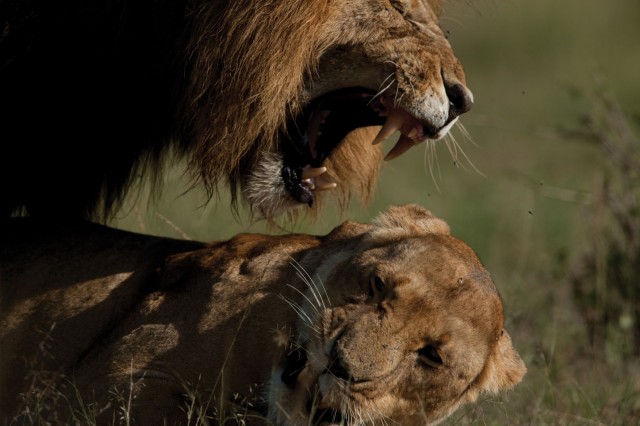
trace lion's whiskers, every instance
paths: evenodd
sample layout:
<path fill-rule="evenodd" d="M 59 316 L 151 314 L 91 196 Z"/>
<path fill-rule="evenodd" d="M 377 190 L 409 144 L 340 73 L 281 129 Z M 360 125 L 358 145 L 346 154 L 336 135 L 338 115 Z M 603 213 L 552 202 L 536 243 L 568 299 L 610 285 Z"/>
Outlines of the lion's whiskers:
<path fill-rule="evenodd" d="M 437 190 L 440 191 L 435 174 L 434 173 L 434 169 L 437 170 L 438 178 L 440 178 L 440 167 L 437 155 L 436 145 L 438 141 L 432 140 L 427 140 L 426 145 L 424 160 L 425 172 L 428 167 L 428 169 L 431 177 Z"/>
<path fill-rule="evenodd" d="M 425 141 L 424 165 L 425 171 L 428 170 L 436 189 L 440 191 L 438 181 L 441 177 L 441 171 L 437 152 L 437 148 L 439 141 L 429 139 Z M 465 170 L 467 170 L 464 164 L 459 161 L 461 157 L 479 174 L 484 177 L 486 176 L 477 168 L 466 154 L 458 141 L 451 131 L 444 136 L 444 143 L 456 167 L 461 167 Z M 459 120 L 455 124 L 464 140 L 468 141 L 475 146 L 479 146 L 473 140 L 470 134 Z"/>
<path fill-rule="evenodd" d="M 452 132 L 449 132 L 445 137 L 445 143 L 451 155 L 455 165 L 461 167 L 466 170 L 465 166 L 458 161 L 458 154 L 459 152 L 469 165 L 479 174 L 484 177 L 486 177 L 473 163 L 464 151 L 462 147 L 458 142 Z M 456 124 L 464 138 L 468 140 L 473 144 L 477 146 L 473 141 L 468 132 L 458 121 Z"/>
<path fill-rule="evenodd" d="M 464 138 L 464 139 L 468 141 L 472 144 L 477 147 L 479 147 L 479 145 L 475 143 L 475 142 L 466 128 L 460 120 L 458 120 L 455 124 L 455 125 L 458 129 Z"/>
<path fill-rule="evenodd" d="M 379 97 L 395 83 L 396 83 L 396 79 L 391 77 L 393 77 L 395 73 L 390 73 L 380 85 L 379 87 L 379 91 L 371 98 L 367 104 L 368 105 L 372 103 L 375 99 Z M 384 88 L 380 89 L 390 78 L 392 78 L 392 79 Z"/>
<path fill-rule="evenodd" d="M 399 88 L 400 90 L 399 85 L 396 85 L 396 89 L 394 97 L 394 104 L 396 107 L 401 100 L 404 95 L 404 91 L 398 98 Z"/>

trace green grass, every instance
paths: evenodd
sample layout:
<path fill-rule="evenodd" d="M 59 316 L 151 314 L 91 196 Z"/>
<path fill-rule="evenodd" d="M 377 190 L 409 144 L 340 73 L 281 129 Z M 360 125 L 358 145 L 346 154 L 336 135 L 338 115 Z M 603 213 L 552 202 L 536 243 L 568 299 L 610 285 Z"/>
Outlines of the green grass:
<path fill-rule="evenodd" d="M 454 234 L 474 247 L 493 276 L 504 299 L 507 326 L 530 371 L 513 393 L 483 399 L 482 403 L 456 412 L 448 424 L 510 424 L 623 425 L 640 423 L 640 364 L 637 356 L 622 356 L 626 349 L 615 341 L 591 342 L 588 328 L 572 289 L 571 279 L 576 263 L 594 243 L 594 192 L 608 167 L 600 144 L 584 124 L 583 118 L 602 107 L 597 94 L 605 91 L 618 101 L 626 120 L 637 133 L 640 114 L 640 47 L 640 2 L 634 0 L 601 1 L 597 0 L 485 1 L 449 1 L 443 24 L 466 70 L 468 81 L 476 100 L 473 110 L 461 119 L 477 146 L 457 138 L 482 175 L 461 160 L 456 167 L 444 146 L 438 147 L 439 169 L 434 182 L 424 160 L 422 147 L 386 165 L 373 203 L 366 209 L 353 208 L 346 216 L 365 222 L 390 204 L 416 202 L 426 206 L 449 223 Z M 203 207 L 204 196 L 196 190 L 180 196 L 186 187 L 178 165 L 167 174 L 164 195 L 148 210 L 145 198 L 121 212 L 113 225 L 160 235 L 208 240 L 224 239 L 242 231 L 269 231 L 262 223 L 253 224 L 241 210 L 239 219 L 230 213 L 226 194 Z M 315 223 L 292 226 L 292 230 L 324 234 L 344 218 L 328 212 Z"/>

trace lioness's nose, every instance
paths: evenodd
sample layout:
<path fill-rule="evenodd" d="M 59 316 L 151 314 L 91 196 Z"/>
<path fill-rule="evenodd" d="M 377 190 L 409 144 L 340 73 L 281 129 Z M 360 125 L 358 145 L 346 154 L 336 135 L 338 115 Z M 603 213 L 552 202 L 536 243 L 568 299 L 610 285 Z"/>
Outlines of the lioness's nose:
<path fill-rule="evenodd" d="M 471 92 L 468 88 L 463 85 L 459 83 L 453 83 L 455 84 L 446 85 L 445 90 L 448 98 L 456 115 L 462 114 L 470 110 L 473 104 L 473 96 Z"/>
<path fill-rule="evenodd" d="M 335 356 L 331 361 L 327 369 L 331 373 L 337 378 L 340 378 L 349 382 L 352 378 L 347 368 L 339 357 Z"/>

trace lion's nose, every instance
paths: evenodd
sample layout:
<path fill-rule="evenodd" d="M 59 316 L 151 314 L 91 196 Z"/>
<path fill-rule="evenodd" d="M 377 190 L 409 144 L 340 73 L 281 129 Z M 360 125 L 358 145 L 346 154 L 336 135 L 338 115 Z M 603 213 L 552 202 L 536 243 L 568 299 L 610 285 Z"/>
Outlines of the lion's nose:
<path fill-rule="evenodd" d="M 473 96 L 470 90 L 462 84 L 458 83 L 451 84 L 447 84 L 445 87 L 446 94 L 450 102 L 452 111 L 450 111 L 450 115 L 457 116 L 462 114 L 470 110 L 473 104 Z"/>

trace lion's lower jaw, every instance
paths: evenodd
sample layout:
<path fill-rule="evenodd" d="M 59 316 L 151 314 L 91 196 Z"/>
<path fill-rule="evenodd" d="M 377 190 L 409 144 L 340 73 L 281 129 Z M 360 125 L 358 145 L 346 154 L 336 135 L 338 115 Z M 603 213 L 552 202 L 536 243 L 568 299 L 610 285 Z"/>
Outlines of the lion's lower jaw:
<path fill-rule="evenodd" d="M 440 129 L 437 133 L 434 138 L 437 140 L 439 140 L 443 138 L 450 132 L 451 128 L 455 125 L 459 118 L 460 117 L 456 117 Z"/>
<path fill-rule="evenodd" d="M 265 153 L 257 163 L 257 166 L 243 182 L 242 187 L 242 193 L 248 203 L 254 212 L 258 212 L 267 219 L 271 219 L 277 217 L 294 209 L 298 209 L 307 206 L 293 199 L 291 195 L 287 190 L 282 177 L 283 159 L 281 155 L 277 153 Z"/>

